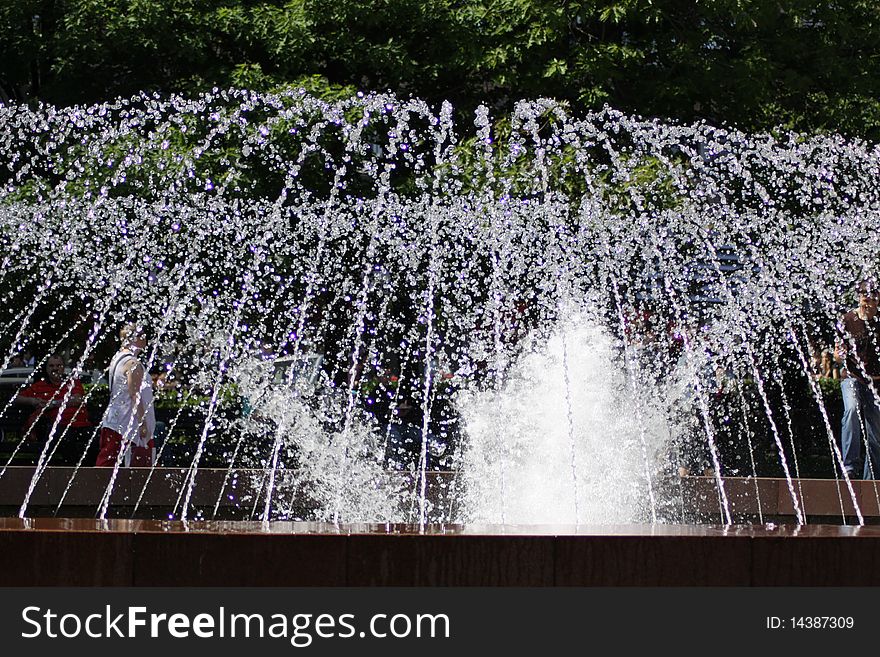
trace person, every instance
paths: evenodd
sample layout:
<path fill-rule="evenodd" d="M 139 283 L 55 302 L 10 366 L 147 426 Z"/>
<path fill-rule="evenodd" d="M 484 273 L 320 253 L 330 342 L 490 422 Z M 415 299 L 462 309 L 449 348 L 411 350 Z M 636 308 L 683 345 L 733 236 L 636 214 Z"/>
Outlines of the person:
<path fill-rule="evenodd" d="M 809 345 L 809 363 L 810 373 L 815 380 L 822 376 L 823 366 L 823 350 L 821 345 L 817 342 L 813 340 L 810 340 Z"/>
<path fill-rule="evenodd" d="M 23 367 L 35 367 L 36 361 L 35 357 L 29 348 L 27 348 L 21 353 L 21 358 L 23 363 L 24 363 Z"/>
<path fill-rule="evenodd" d="M 839 360 L 843 363 L 841 387 L 844 406 L 842 425 L 841 444 L 844 468 L 849 477 L 857 477 L 860 469 L 865 479 L 874 479 L 876 474 L 880 474 L 880 411 L 878 393 L 880 389 L 880 321 L 878 317 L 878 304 L 880 300 L 880 291 L 875 280 L 863 280 L 857 285 L 858 307 L 846 313 L 841 317 L 838 327 L 839 338 L 836 352 Z M 863 454 L 864 443 L 867 443 L 867 454 Z"/>
<path fill-rule="evenodd" d="M 142 327 L 135 324 L 126 324 L 120 331 L 120 348 L 111 361 L 108 370 L 110 393 L 107 411 L 102 422 L 100 436 L 100 451 L 96 460 L 96 467 L 114 467 L 123 451 L 124 466 L 149 467 L 155 462 L 155 447 L 153 438 L 156 423 L 153 402 L 152 382 L 139 358 L 147 342 L 146 334 Z"/>
<path fill-rule="evenodd" d="M 15 400 L 17 404 L 31 406 L 34 410 L 24 423 L 23 430 L 31 439 L 45 441 L 49 439 L 52 426 L 56 427 L 52 439 L 64 436 L 55 451 L 59 462 L 70 464 L 78 463 L 91 439 L 91 423 L 83 403 L 85 393 L 81 380 L 72 378 L 64 382 L 65 363 L 59 355 L 53 354 L 46 360 L 43 377 L 21 391 Z"/>
<path fill-rule="evenodd" d="M 177 390 L 179 386 L 179 382 L 170 372 L 170 366 L 163 365 L 159 365 L 152 368 L 150 373 L 153 389 L 155 393 L 170 392 Z"/>
<path fill-rule="evenodd" d="M 832 352 L 829 350 L 822 351 L 821 370 L 820 378 L 829 379 L 839 379 L 839 372 L 834 360 Z"/>

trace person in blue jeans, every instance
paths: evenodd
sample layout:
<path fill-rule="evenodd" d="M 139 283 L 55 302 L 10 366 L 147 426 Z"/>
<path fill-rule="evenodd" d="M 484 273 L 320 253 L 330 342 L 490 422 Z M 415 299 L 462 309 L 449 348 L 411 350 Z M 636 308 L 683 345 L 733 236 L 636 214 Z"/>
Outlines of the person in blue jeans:
<path fill-rule="evenodd" d="M 877 313 L 880 300 L 880 290 L 875 280 L 863 280 L 857 285 L 858 307 L 842 316 L 839 326 L 838 357 L 844 364 L 841 386 L 844 407 L 841 441 L 844 468 L 849 477 L 858 477 L 860 471 L 864 479 L 877 479 L 880 475 L 880 318 Z"/>

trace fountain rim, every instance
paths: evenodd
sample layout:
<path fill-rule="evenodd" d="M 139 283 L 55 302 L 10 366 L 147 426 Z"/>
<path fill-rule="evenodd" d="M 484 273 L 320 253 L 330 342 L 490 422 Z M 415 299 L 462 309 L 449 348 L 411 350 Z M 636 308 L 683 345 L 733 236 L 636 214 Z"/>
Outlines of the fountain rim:
<path fill-rule="evenodd" d="M 682 537 L 764 539 L 774 538 L 867 537 L 880 538 L 880 526 L 871 525 L 793 524 L 675 524 L 538 525 L 498 524 L 429 524 L 422 526 L 410 523 L 340 523 L 273 520 L 264 522 L 237 520 L 208 521 L 111 519 L 0 517 L 0 533 L 20 532 L 82 534 L 170 534 L 264 536 L 343 536 L 482 538 L 527 538 L 578 537 L 598 539 L 612 537 L 655 538 L 659 539 Z"/>

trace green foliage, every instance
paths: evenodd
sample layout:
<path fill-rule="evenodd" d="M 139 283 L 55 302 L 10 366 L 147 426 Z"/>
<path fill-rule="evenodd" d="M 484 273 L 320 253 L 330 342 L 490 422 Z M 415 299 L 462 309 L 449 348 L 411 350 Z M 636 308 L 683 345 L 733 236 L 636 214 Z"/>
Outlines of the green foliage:
<path fill-rule="evenodd" d="M 826 404 L 833 403 L 842 404 L 841 379 L 822 377 L 817 380 L 818 385 Z"/>
<path fill-rule="evenodd" d="M 298 84 L 328 99 L 359 89 L 417 95 L 435 103 L 447 98 L 466 114 L 483 101 L 500 115 L 518 98 L 553 97 L 578 110 L 599 108 L 604 104 L 644 115 L 735 124 L 745 129 L 769 129 L 777 125 L 809 131 L 833 131 L 880 140 L 880 80 L 876 73 L 880 27 L 880 5 L 870 2 L 726 0 L 685 4 L 676 0 L 460 0 L 381 0 L 369 3 L 341 0 L 0 0 L 0 98 L 37 99 L 63 104 L 87 103 L 142 91 L 193 93 L 217 87 L 242 86 L 262 91 Z"/>

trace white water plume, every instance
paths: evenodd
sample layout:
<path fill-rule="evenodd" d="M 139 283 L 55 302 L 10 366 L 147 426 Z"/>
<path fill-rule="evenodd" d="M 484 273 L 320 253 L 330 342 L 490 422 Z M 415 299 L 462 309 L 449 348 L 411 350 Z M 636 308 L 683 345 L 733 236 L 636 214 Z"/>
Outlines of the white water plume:
<path fill-rule="evenodd" d="M 646 386 L 642 398 L 632 394 L 617 343 L 590 316 L 580 314 L 564 322 L 547 340 L 536 336 L 500 389 L 462 394 L 461 407 L 468 439 L 463 455 L 464 488 L 463 515 L 471 522 L 542 524 L 586 524 L 645 521 L 650 515 L 645 456 L 650 474 L 654 473 L 655 457 L 668 433 L 663 417 L 654 407 L 656 401 Z"/>

